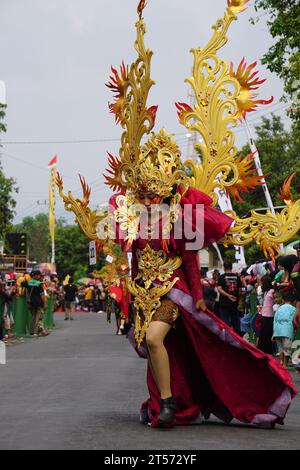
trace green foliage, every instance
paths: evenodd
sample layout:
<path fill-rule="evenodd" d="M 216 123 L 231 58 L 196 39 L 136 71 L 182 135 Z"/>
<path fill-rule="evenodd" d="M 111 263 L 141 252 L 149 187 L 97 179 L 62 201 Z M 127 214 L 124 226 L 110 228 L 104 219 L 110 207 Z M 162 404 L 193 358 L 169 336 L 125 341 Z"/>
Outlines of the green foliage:
<path fill-rule="evenodd" d="M 248 265 L 254 264 L 257 261 L 261 259 L 265 259 L 265 256 L 263 252 L 260 248 L 256 243 L 254 243 L 245 247 L 245 258 Z"/>
<path fill-rule="evenodd" d="M 267 22 L 271 35 L 276 41 L 264 56 L 262 62 L 268 67 L 271 72 L 274 72 L 284 81 L 286 97 L 290 99 L 293 103 L 291 117 L 300 124 L 300 4 L 299 0 L 256 0 L 255 5 L 256 11 L 263 11 L 269 14 L 269 18 Z M 253 24 L 263 15 L 260 15 L 256 18 L 252 19 Z"/>
<path fill-rule="evenodd" d="M 0 240 L 5 239 L 5 235 L 9 230 L 15 213 L 14 210 L 16 203 L 13 197 L 13 193 L 18 191 L 15 180 L 12 178 L 6 178 L 3 171 L 2 165 L 0 160 Z M 5 112 L 6 106 L 0 103 L 0 133 L 6 132 L 6 125 L 2 122 L 5 116 Z"/>
<path fill-rule="evenodd" d="M 48 214 L 41 213 L 33 217 L 28 216 L 24 218 L 21 223 L 14 226 L 11 231 L 19 233 L 25 232 L 27 235 L 27 240 L 29 251 L 29 259 L 32 261 L 36 261 L 37 263 L 48 262 L 49 260 L 51 249 L 49 227 Z"/>
<path fill-rule="evenodd" d="M 275 206 L 285 206 L 279 195 L 279 191 L 285 179 L 293 172 L 297 172 L 297 177 L 293 180 L 292 193 L 294 200 L 300 199 L 300 186 L 299 182 L 300 174 L 300 139 L 299 134 L 295 128 L 289 131 L 285 130 L 280 117 L 273 115 L 269 118 L 262 118 L 261 124 L 256 127 L 257 136 L 255 141 L 259 153 L 263 171 L 266 176 L 266 180 L 273 202 Z M 244 202 L 240 202 L 232 201 L 234 209 L 240 217 L 247 215 L 250 210 L 262 208 L 266 208 L 267 206 L 262 188 L 259 187 L 243 196 Z M 263 252 L 258 245 L 254 243 L 245 247 L 245 255 L 248 264 L 254 263 L 256 260 L 265 258 Z M 241 153 L 244 155 L 251 153 L 249 145 L 242 147 Z"/>
<path fill-rule="evenodd" d="M 256 127 L 256 144 L 259 154 L 262 166 L 271 195 L 273 202 L 275 206 L 283 206 L 284 203 L 279 196 L 279 191 L 285 179 L 294 171 L 298 173 L 293 182 L 292 188 L 292 192 L 294 199 L 300 198 L 300 186 L 299 182 L 300 174 L 300 138 L 298 133 L 295 128 L 290 131 L 285 130 L 280 117 L 273 115 L 269 118 L 263 117 L 260 125 Z M 242 196 L 245 201 L 242 203 L 233 201 L 234 210 L 241 216 L 246 216 L 251 209 L 266 208 L 266 202 L 262 188 L 259 187 Z M 249 145 L 242 147 L 241 153 L 244 155 L 251 153 Z"/>
<path fill-rule="evenodd" d="M 68 225 L 66 226 L 62 225 L 56 228 L 56 262 L 58 275 L 63 278 L 68 274 L 72 275 L 77 278 L 83 277 L 87 275 L 89 270 L 89 254 L 88 245 L 89 241 L 77 225 Z"/>
<path fill-rule="evenodd" d="M 15 180 L 12 178 L 6 178 L 3 172 L 2 166 L 0 161 L 0 239 L 4 239 L 6 234 L 9 230 L 15 213 L 14 210 L 16 203 L 13 197 L 13 193 L 18 191 Z"/>
<path fill-rule="evenodd" d="M 7 106 L 1 103 L 0 104 L 0 133 L 5 132 L 6 132 L 6 125 L 2 122 L 5 117 L 5 110 Z"/>
<path fill-rule="evenodd" d="M 222 247 L 220 251 L 221 251 L 222 257 L 224 261 L 228 262 L 235 263 L 235 251 L 233 247 L 229 247 L 225 249 L 225 247 Z"/>
<path fill-rule="evenodd" d="M 88 247 L 89 241 L 77 225 L 67 225 L 64 219 L 61 218 L 56 221 L 55 240 L 56 265 L 58 274 L 62 279 L 68 274 L 72 275 L 76 279 L 87 276 L 89 272 L 89 254 Z M 48 214 L 44 213 L 40 213 L 34 217 L 25 217 L 20 224 L 13 226 L 10 231 L 13 232 L 23 232 L 27 233 L 30 260 L 38 263 L 49 262 L 51 258 L 51 244 Z M 105 262 L 104 255 L 100 255 L 98 263 L 94 269 L 101 269 Z"/>

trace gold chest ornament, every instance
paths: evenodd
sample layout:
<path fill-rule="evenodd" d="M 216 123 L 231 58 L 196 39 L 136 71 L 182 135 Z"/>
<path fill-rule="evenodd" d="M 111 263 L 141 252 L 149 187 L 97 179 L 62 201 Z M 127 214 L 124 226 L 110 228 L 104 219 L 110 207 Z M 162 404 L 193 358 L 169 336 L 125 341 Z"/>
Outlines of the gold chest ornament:
<path fill-rule="evenodd" d="M 134 305 L 136 313 L 134 332 L 134 337 L 139 348 L 144 339 L 147 330 L 154 314 L 161 304 L 160 299 L 171 290 L 179 278 L 177 277 L 171 280 L 174 271 L 180 267 L 182 263 L 181 258 L 177 256 L 170 258 L 164 250 L 155 251 L 148 243 L 143 250 L 137 250 L 138 274 L 135 280 L 128 280 L 128 289 L 134 296 Z M 140 280 L 144 287 L 141 286 L 136 282 Z M 141 312 L 144 318 L 141 317 Z M 155 280 L 157 283 L 155 286 Z"/>

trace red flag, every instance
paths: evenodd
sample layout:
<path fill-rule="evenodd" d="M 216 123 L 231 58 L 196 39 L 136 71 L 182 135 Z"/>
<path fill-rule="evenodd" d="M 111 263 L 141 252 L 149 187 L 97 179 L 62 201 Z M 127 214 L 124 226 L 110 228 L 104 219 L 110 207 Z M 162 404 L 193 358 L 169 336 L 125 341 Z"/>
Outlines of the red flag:
<path fill-rule="evenodd" d="M 49 167 L 53 166 L 57 164 L 57 155 L 55 155 L 49 163 L 48 166 Z"/>

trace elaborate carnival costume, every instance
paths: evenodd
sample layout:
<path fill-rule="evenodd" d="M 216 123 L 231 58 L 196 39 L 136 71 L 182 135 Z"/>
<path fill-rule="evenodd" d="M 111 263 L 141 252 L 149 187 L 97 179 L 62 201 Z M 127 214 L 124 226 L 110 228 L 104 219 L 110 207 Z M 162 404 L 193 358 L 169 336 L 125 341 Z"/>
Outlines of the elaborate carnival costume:
<path fill-rule="evenodd" d="M 110 262 L 101 270 L 101 276 L 109 294 L 107 308 L 107 319 L 110 324 L 111 320 L 111 314 L 114 313 L 116 317 L 117 329 L 117 334 L 122 334 L 126 332 L 125 324 L 128 324 L 129 320 L 130 294 L 128 287 L 129 268 L 127 255 L 121 251 L 119 246 L 110 241 L 111 242 L 105 244 L 103 248 L 103 252 L 110 257 Z"/>
<path fill-rule="evenodd" d="M 119 159 L 109 155 L 110 175 L 106 177 L 108 184 L 120 193 L 111 198 L 112 216 L 117 225 L 117 239 L 125 251 L 132 250 L 132 278 L 127 285 L 134 298 L 135 324 L 130 337 L 139 355 L 147 358 L 145 335 L 151 322 L 158 320 L 173 326 L 164 343 L 169 357 L 172 395 L 176 400 L 176 424 L 185 424 L 208 418 L 211 413 L 228 423 L 235 418 L 243 422 L 265 426 L 282 423 L 292 398 L 296 392 L 288 372 L 282 368 L 274 358 L 263 353 L 242 339 L 211 312 L 196 310 L 196 302 L 203 299 L 197 253 L 198 248 L 188 249 L 186 244 L 195 240 L 176 236 L 174 226 L 185 224 L 190 235 L 203 239 L 203 247 L 221 239 L 224 244 L 249 244 L 249 232 L 264 249 L 274 250 L 281 241 L 280 234 L 274 234 L 276 221 L 270 222 L 272 229 L 262 230 L 259 214 L 253 213 L 249 219 L 240 219 L 233 213 L 226 215 L 213 208 L 217 201 L 216 188 L 226 188 L 233 195 L 261 183 L 261 177 L 253 176 L 253 156 L 237 158 L 233 130 L 228 128 L 235 125 L 248 99 L 253 109 L 258 102 L 251 101 L 251 86 L 257 83 L 243 65 L 235 75 L 229 65 L 217 57 L 216 52 L 227 42 L 226 33 L 236 13 L 240 12 L 247 0 L 229 0 L 224 18 L 215 24 L 213 37 L 205 48 L 193 50 L 194 58 L 193 76 L 187 80 L 195 93 L 196 103 L 194 109 L 183 103 L 177 104 L 180 121 L 190 130 L 199 132 L 204 142 L 197 145 L 202 157 L 201 165 L 191 161 L 182 163 L 179 149 L 173 138 L 163 129 L 142 145 L 142 137 L 153 129 L 157 107 L 147 108 L 146 103 L 150 89 L 154 83 L 150 75 L 151 51 L 144 46 L 145 25 L 142 18 L 145 0 L 141 0 L 138 7 L 137 38 L 135 45 L 139 59 L 129 67 L 122 65 L 120 75 L 114 68 L 109 86 L 116 95 L 116 101 L 109 107 L 124 130 Z M 89 189 L 83 180 L 84 199 L 80 201 L 63 194 L 63 184 L 59 176 L 58 185 L 67 209 L 75 212 L 79 223 L 89 237 L 95 239 L 103 232 L 103 215 L 88 210 Z M 147 380 L 150 398 L 142 405 L 142 419 L 157 427 L 160 410 L 160 394 L 148 364 Z M 157 196 L 169 209 L 161 215 L 153 214 L 145 229 L 143 222 L 144 212 L 132 208 L 140 203 L 145 194 Z M 299 201 L 289 209 L 299 214 Z M 272 214 L 267 214 L 263 220 L 264 227 L 268 224 Z M 286 213 L 285 225 L 291 213 Z M 282 228 L 283 219 L 276 224 Z M 191 209 L 187 215 L 186 206 Z"/>

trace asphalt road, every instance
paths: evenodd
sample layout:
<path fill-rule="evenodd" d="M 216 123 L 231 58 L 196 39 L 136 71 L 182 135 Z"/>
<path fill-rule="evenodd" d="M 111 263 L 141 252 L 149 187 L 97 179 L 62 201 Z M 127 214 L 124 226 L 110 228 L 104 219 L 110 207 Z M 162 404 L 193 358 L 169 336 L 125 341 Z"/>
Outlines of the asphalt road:
<path fill-rule="evenodd" d="M 104 314 L 77 314 L 73 322 L 65 322 L 62 315 L 55 315 L 56 328 L 49 337 L 28 340 L 7 347 L 7 365 L 0 365 L 0 449 L 58 449 L 153 450 L 254 449 L 300 449 L 300 395 L 294 399 L 284 426 L 277 427 L 273 430 L 263 430 L 233 422 L 228 426 L 214 418 L 204 425 L 182 426 L 170 430 L 152 429 L 139 423 L 139 405 L 147 396 L 145 381 L 146 362 L 137 357 L 125 337 L 116 336 L 114 324 L 108 325 Z M 300 378 L 295 378 L 296 385 L 300 388 Z"/>

